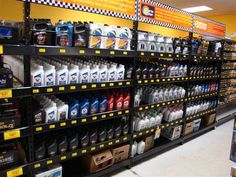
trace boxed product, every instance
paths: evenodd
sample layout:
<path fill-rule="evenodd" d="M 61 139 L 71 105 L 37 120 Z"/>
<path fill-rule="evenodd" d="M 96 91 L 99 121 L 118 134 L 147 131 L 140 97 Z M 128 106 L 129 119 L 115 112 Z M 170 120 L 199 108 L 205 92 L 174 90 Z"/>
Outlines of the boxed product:
<path fill-rule="evenodd" d="M 113 163 L 113 158 L 112 154 L 110 150 L 106 150 L 92 155 L 90 154 L 84 157 L 83 160 L 83 165 L 90 171 L 88 172 L 94 173 L 98 172 L 107 168 L 114 164 Z"/>
<path fill-rule="evenodd" d="M 200 128 L 201 123 L 201 119 L 196 119 L 198 120 L 194 120 L 194 124 L 193 131 L 194 132 L 198 131 Z"/>
<path fill-rule="evenodd" d="M 124 146 L 112 149 L 113 161 L 113 163 L 115 163 L 126 160 L 127 158 L 128 160 L 129 153 L 130 145 L 126 145 Z"/>
<path fill-rule="evenodd" d="M 58 165 L 53 167 L 52 168 L 47 170 L 48 171 L 41 172 L 37 172 L 39 173 L 34 176 L 37 177 L 62 177 L 62 166 Z"/>
<path fill-rule="evenodd" d="M 194 122 L 190 122 L 186 124 L 184 132 L 185 135 L 192 133 L 193 131 L 194 126 Z"/>
<path fill-rule="evenodd" d="M 171 140 L 173 140 L 178 139 L 181 135 L 182 129 L 182 125 L 180 125 L 178 126 L 172 127 L 162 130 L 162 135 L 167 138 Z"/>
<path fill-rule="evenodd" d="M 202 119 L 202 124 L 205 126 L 209 125 L 213 123 L 214 123 L 216 116 L 216 114 L 212 114 L 207 116 Z"/>
<path fill-rule="evenodd" d="M 147 151 L 153 148 L 154 144 L 154 136 L 152 135 L 153 136 L 146 137 L 145 142 L 145 147 L 144 151 Z"/>
<path fill-rule="evenodd" d="M 0 44 L 16 44 L 20 41 L 18 41 L 19 37 L 19 23 L 13 22 L 2 20 L 0 20 Z"/>

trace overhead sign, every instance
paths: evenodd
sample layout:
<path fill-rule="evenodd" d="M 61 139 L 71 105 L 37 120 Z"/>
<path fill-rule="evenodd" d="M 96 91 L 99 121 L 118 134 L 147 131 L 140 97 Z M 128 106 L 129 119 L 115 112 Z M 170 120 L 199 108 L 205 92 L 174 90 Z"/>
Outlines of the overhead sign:
<path fill-rule="evenodd" d="M 32 2 L 42 4 L 59 7 L 77 10 L 83 11 L 100 14 L 110 16 L 134 20 L 136 16 L 136 0 L 22 0 L 25 1 Z"/>
<path fill-rule="evenodd" d="M 187 31 L 192 31 L 193 29 L 193 16 L 189 13 L 176 8 L 171 7 L 151 0 L 139 0 L 139 11 L 138 9 L 139 16 L 138 14 L 139 21 L 158 25 L 172 28 Z"/>
<path fill-rule="evenodd" d="M 208 19 L 196 16 L 194 18 L 194 32 L 206 35 L 214 36 L 215 37 L 224 38 L 225 36 L 226 29 L 225 25 Z"/>

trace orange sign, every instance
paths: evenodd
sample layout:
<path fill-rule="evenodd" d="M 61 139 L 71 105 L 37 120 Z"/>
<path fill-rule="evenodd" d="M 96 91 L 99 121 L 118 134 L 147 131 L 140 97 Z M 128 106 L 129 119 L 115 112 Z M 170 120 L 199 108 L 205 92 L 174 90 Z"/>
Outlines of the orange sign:
<path fill-rule="evenodd" d="M 159 22 L 163 24 L 162 26 L 173 27 L 178 29 L 182 29 L 192 30 L 193 24 L 192 15 L 189 14 L 177 9 L 170 7 L 166 5 L 160 5 L 158 6 L 159 3 L 158 2 L 156 6 L 154 1 L 154 3 L 149 3 L 140 1 L 140 16 L 144 22 L 146 18 L 147 22 L 149 20 L 154 20 L 155 22 Z"/>
<path fill-rule="evenodd" d="M 226 30 L 225 25 L 215 22 L 202 18 L 195 17 L 194 22 L 194 31 L 197 32 L 203 33 L 206 34 L 213 35 L 219 37 L 224 37 L 225 35 Z"/>
<path fill-rule="evenodd" d="M 104 10 L 114 12 L 128 15 L 133 16 L 135 16 L 135 0 L 55 0 L 61 2 L 69 3 L 77 5 L 91 8 Z"/>

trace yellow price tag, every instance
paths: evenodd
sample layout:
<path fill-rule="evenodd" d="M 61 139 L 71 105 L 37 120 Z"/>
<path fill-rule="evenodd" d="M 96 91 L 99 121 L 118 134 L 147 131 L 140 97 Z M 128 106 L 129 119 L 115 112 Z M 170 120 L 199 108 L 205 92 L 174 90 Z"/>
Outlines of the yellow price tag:
<path fill-rule="evenodd" d="M 140 131 L 139 136 L 142 136 L 144 134 L 141 132 Z"/>
<path fill-rule="evenodd" d="M 94 121 L 98 120 L 97 119 L 96 115 L 95 117 L 92 117 L 93 122 Z"/>
<path fill-rule="evenodd" d="M 3 47 L 4 46 L 0 45 L 0 54 L 3 54 Z"/>
<path fill-rule="evenodd" d="M 87 85 L 83 85 L 82 84 L 81 89 L 87 89 Z"/>
<path fill-rule="evenodd" d="M 125 51 L 124 50 L 123 54 L 126 55 L 129 53 Z"/>
<path fill-rule="evenodd" d="M 95 52 L 96 54 L 100 54 L 102 52 L 100 50 L 96 50 Z"/>
<path fill-rule="evenodd" d="M 39 51 L 39 53 L 45 53 L 46 51 L 46 49 L 44 48 L 40 48 Z"/>
<path fill-rule="evenodd" d="M 120 143 L 120 140 L 116 140 L 115 143 Z"/>
<path fill-rule="evenodd" d="M 81 54 L 85 54 L 85 50 L 80 50 L 79 53 Z"/>
<path fill-rule="evenodd" d="M 101 87 L 106 87 L 106 84 L 101 84 Z"/>
<path fill-rule="evenodd" d="M 110 113 L 109 116 L 112 117 L 115 115 L 112 113 Z"/>
<path fill-rule="evenodd" d="M 53 92 L 53 88 L 47 88 L 47 92 Z"/>
<path fill-rule="evenodd" d="M 83 123 L 87 122 L 87 119 L 85 118 L 80 121 Z"/>
<path fill-rule="evenodd" d="M 49 126 L 50 129 L 54 129 L 55 128 L 55 124 Z"/>
<path fill-rule="evenodd" d="M 16 130 L 12 130 L 4 132 L 4 140 L 9 140 L 13 139 L 18 138 L 21 136 L 20 130 L 18 129 Z"/>
<path fill-rule="evenodd" d="M 47 165 L 52 164 L 54 162 L 51 160 L 49 160 L 45 163 L 47 163 Z"/>
<path fill-rule="evenodd" d="M 109 86 L 113 87 L 114 85 L 114 83 L 110 83 Z"/>
<path fill-rule="evenodd" d="M 151 53 L 151 56 L 155 56 L 155 53 Z"/>
<path fill-rule="evenodd" d="M 72 157 L 75 157 L 79 154 L 76 153 L 72 153 Z"/>
<path fill-rule="evenodd" d="M 91 86 L 92 88 L 96 88 L 98 86 L 96 84 L 92 84 Z"/>
<path fill-rule="evenodd" d="M 126 82 L 126 85 L 130 85 L 130 82 Z"/>
<path fill-rule="evenodd" d="M 125 113 L 128 114 L 129 112 L 129 110 L 125 110 Z"/>
<path fill-rule="evenodd" d="M 70 90 L 75 90 L 76 88 L 76 86 L 70 86 Z"/>
<path fill-rule="evenodd" d="M 108 116 L 105 115 L 100 116 L 103 118 L 101 119 L 104 119 Z"/>
<path fill-rule="evenodd" d="M 114 142 L 109 142 L 108 145 L 112 145 L 113 143 Z"/>
<path fill-rule="evenodd" d="M 101 148 L 105 148 L 103 147 L 106 145 L 102 144 L 98 146 Z"/>
<path fill-rule="evenodd" d="M 34 168 L 40 168 L 41 166 L 41 164 L 36 164 L 35 163 Z"/>
<path fill-rule="evenodd" d="M 65 89 L 65 87 L 59 87 L 59 91 L 64 91 Z"/>
<path fill-rule="evenodd" d="M 64 54 L 65 52 L 66 54 L 66 49 L 60 49 L 60 53 Z"/>
<path fill-rule="evenodd" d="M 82 150 L 81 154 L 82 152 L 82 154 L 87 153 L 87 150 L 83 149 L 85 150 Z"/>
<path fill-rule="evenodd" d="M 61 159 L 62 160 L 66 160 L 66 156 L 62 156 Z"/>
<path fill-rule="evenodd" d="M 129 138 L 125 137 L 124 136 L 123 141 L 125 141 Z"/>
<path fill-rule="evenodd" d="M 121 86 L 124 84 L 121 82 L 119 82 L 118 85 Z"/>
<path fill-rule="evenodd" d="M 64 122 L 59 125 L 62 127 L 66 126 L 66 122 Z"/>
<path fill-rule="evenodd" d="M 8 90 L 0 90 L 0 99 L 8 98 L 12 98 L 12 90 L 10 89 L 6 89 Z"/>
<path fill-rule="evenodd" d="M 39 93 L 39 89 L 33 89 L 33 94 L 35 94 Z"/>
<path fill-rule="evenodd" d="M 115 51 L 110 51 L 111 56 L 112 55 L 115 55 Z"/>
<path fill-rule="evenodd" d="M 7 177 L 14 177 L 23 175 L 23 169 L 21 168 L 17 168 L 9 171 L 7 171 Z"/>
<path fill-rule="evenodd" d="M 121 115 L 122 113 L 122 111 L 120 111 L 119 110 L 118 115 Z"/>
<path fill-rule="evenodd" d="M 141 52 L 141 56 L 144 56 L 146 54 L 143 52 Z"/>
<path fill-rule="evenodd" d="M 91 151 L 97 150 L 96 149 L 96 147 L 91 147 Z"/>
<path fill-rule="evenodd" d="M 37 127 L 36 130 L 36 132 L 42 131 L 43 128 L 41 127 Z"/>
<path fill-rule="evenodd" d="M 77 124 L 77 120 L 72 120 L 71 122 L 72 126 L 73 124 Z"/>

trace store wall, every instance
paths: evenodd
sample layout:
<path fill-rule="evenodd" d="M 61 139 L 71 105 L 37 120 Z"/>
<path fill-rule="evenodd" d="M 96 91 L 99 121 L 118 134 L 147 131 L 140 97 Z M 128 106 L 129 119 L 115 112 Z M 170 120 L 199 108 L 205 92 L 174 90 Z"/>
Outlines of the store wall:
<path fill-rule="evenodd" d="M 236 13 L 234 13 L 225 15 L 211 16 L 207 17 L 216 21 L 218 21 L 224 24 L 226 24 L 226 34 L 229 35 L 233 33 L 234 32 L 236 32 Z M 236 39 L 235 37 L 234 39 Z"/>

